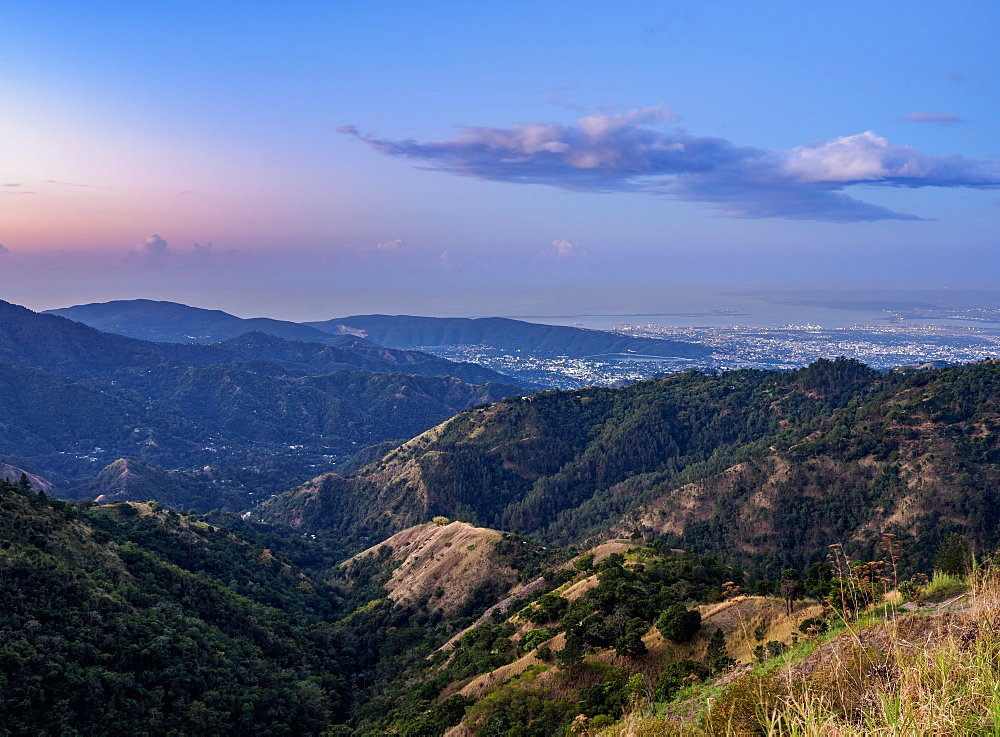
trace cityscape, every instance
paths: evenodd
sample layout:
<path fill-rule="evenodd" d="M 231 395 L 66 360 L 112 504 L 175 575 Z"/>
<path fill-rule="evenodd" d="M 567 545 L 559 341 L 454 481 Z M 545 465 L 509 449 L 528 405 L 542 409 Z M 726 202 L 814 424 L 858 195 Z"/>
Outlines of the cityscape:
<path fill-rule="evenodd" d="M 689 370 L 722 371 L 741 369 L 766 369 L 789 370 L 807 365 L 821 358 L 845 357 L 858 360 L 878 370 L 889 370 L 905 366 L 961 364 L 983 360 L 1000 355 L 1000 330 L 973 326 L 920 324 L 857 325 L 849 328 L 826 328 L 816 325 L 789 325 L 781 327 L 735 326 L 687 327 L 664 326 L 649 323 L 640 325 L 624 324 L 612 331 L 631 336 L 689 341 L 713 347 L 709 358 L 697 359 L 646 357 L 635 355 L 596 356 L 587 358 L 545 357 L 518 351 L 502 351 L 486 345 L 424 346 L 418 349 L 452 360 L 474 362 L 506 374 L 550 388 L 571 389 L 583 386 L 619 386 L 632 382 Z"/>

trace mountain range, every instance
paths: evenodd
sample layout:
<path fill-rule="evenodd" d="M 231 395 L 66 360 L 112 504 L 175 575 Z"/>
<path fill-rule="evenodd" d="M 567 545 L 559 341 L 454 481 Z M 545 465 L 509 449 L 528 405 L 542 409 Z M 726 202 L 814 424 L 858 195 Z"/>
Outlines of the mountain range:
<path fill-rule="evenodd" d="M 47 311 L 107 332 L 149 340 L 180 343 L 219 342 L 250 332 L 260 332 L 289 340 L 336 345 L 364 338 L 387 348 L 429 348 L 459 345 L 488 345 L 497 349 L 549 357 L 564 355 L 573 358 L 625 355 L 692 358 L 706 357 L 711 350 L 699 344 L 663 339 L 630 337 L 604 331 L 539 324 L 505 318 L 451 318 L 375 315 L 351 316 L 301 324 L 264 318 L 243 319 L 217 310 L 208 310 L 175 303 L 144 300 L 128 300 L 75 306 Z"/>
<path fill-rule="evenodd" d="M 559 734 L 581 724 L 598 729 L 653 700 L 663 703 L 698 679 L 716 678 L 713 714 L 735 714 L 754 686 L 726 686 L 734 657 L 761 660 L 837 622 L 825 612 L 851 617 L 843 592 L 875 602 L 874 585 L 890 577 L 923 592 L 916 571 L 932 572 L 946 549 L 971 562 L 1000 546 L 1000 361 L 879 373 L 851 359 L 822 360 L 798 371 L 689 372 L 623 387 L 531 392 L 532 387 L 464 381 L 441 370 L 489 380 L 491 372 L 351 337 L 335 345 L 253 331 L 212 344 L 147 342 L 0 302 L 0 725 L 15 733 L 405 734 L 410 735 Z M 801 599 L 827 596 L 836 584 L 842 593 L 825 607 Z M 829 555 L 864 563 L 834 570 Z M 975 644 L 979 625 L 961 633 Z"/>
<path fill-rule="evenodd" d="M 347 478 L 327 473 L 297 489 L 271 499 L 254 512 L 260 519 L 348 536 L 358 534 L 377 539 L 438 514 L 531 535 L 549 544 L 578 545 L 617 535 L 666 538 L 676 545 L 731 552 L 772 570 L 813 559 L 833 540 L 842 542 L 857 556 L 869 556 L 883 532 L 892 532 L 921 550 L 934 550 L 946 534 L 961 530 L 988 551 L 1000 543 L 1000 440 L 1000 364 L 990 362 L 935 370 L 881 374 L 853 361 L 838 358 L 792 372 L 740 371 L 710 376 L 694 372 L 617 389 L 592 388 L 512 398 L 467 411 L 401 445 Z"/>
<path fill-rule="evenodd" d="M 259 332 L 289 340 L 336 345 L 351 340 L 357 340 L 357 336 L 351 333 L 339 334 L 334 330 L 321 330 L 302 324 L 268 318 L 241 318 L 222 311 L 196 308 L 174 302 L 137 299 L 78 305 L 65 308 L 47 310 L 46 314 L 58 315 L 90 326 L 102 331 L 154 342 L 203 343 L 221 342 L 251 332 Z"/>
<path fill-rule="evenodd" d="M 295 477 L 308 478 L 309 469 L 346 459 L 359 448 L 391 438 L 405 438 L 469 406 L 524 391 L 500 374 L 472 364 L 459 364 L 416 352 L 381 348 L 353 338 L 337 346 L 290 341 L 256 332 L 210 345 L 155 343 L 105 333 L 59 316 L 40 314 L 0 301 L 0 451 L 14 466 L 31 466 L 66 491 L 86 485 L 103 463 L 127 456 L 175 469 L 220 465 L 233 471 L 220 473 L 238 486 L 271 478 L 255 494 L 275 492 Z"/>

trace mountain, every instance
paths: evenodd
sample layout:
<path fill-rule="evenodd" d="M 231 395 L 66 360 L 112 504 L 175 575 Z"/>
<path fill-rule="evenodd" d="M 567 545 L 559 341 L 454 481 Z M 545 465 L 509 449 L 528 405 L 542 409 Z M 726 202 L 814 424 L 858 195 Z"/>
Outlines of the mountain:
<path fill-rule="evenodd" d="M 143 502 L 153 500 L 171 509 L 193 509 L 205 511 L 215 508 L 239 509 L 246 505 L 246 492 L 232 485 L 209 465 L 197 471 L 169 471 L 153 464 L 130 458 L 121 458 L 106 466 L 77 494 L 82 497 L 89 497 L 101 504 L 123 501 Z"/>
<path fill-rule="evenodd" d="M 0 480 L 15 483 L 21 482 L 22 476 L 27 479 L 32 488 L 43 491 L 50 494 L 54 491 L 53 485 L 47 480 L 43 478 L 18 467 L 5 463 L 0 463 Z"/>
<path fill-rule="evenodd" d="M 268 501 L 254 514 L 309 530 L 325 528 L 383 536 L 438 514 L 532 535 L 548 543 L 574 544 L 615 534 L 665 535 L 676 544 L 732 552 L 771 569 L 816 558 L 832 540 L 845 543 L 854 554 L 868 556 L 884 530 L 931 550 L 952 530 L 967 533 L 981 549 L 992 550 L 1000 540 L 1000 438 L 1000 363 L 991 362 L 912 373 L 879 374 L 856 362 L 838 358 L 792 372 L 738 371 L 714 376 L 690 373 L 622 388 L 548 392 L 471 409 L 409 441 L 347 479 L 330 474 Z"/>
<path fill-rule="evenodd" d="M 407 373 L 447 371 L 453 364 L 428 356 L 356 344 L 340 347 L 284 341 L 255 333 L 217 346 L 152 343 L 108 334 L 55 315 L 42 315 L 0 301 L 0 454 L 30 459 L 62 489 L 71 493 L 114 458 L 128 457 L 171 468 L 225 467 L 224 475 L 260 495 L 283 489 L 353 454 L 358 448 L 389 439 L 411 436 L 465 408 L 521 392 L 521 387 L 497 383 L 471 384 L 449 376 L 420 376 Z M 498 375 L 476 366 L 454 364 L 459 373 L 482 380 Z M 357 364 L 384 371 L 380 373 L 352 368 Z M 351 370 L 327 371 L 346 364 Z"/>
<path fill-rule="evenodd" d="M 358 338 L 351 333 L 335 334 L 297 323 L 267 318 L 240 318 L 222 311 L 197 308 L 173 302 L 137 299 L 79 305 L 46 311 L 90 326 L 102 331 L 154 342 L 193 343 L 207 343 L 220 342 L 251 332 L 259 332 L 290 340 L 335 345 Z"/>
<path fill-rule="evenodd" d="M 337 346 L 327 346 L 318 343 L 286 340 L 261 332 L 252 332 L 210 346 L 188 347 L 177 353 L 192 363 L 252 363 L 256 365 L 269 362 L 279 366 L 286 372 L 301 376 L 326 374 L 343 370 L 361 370 L 376 373 L 400 373 L 423 376 L 450 376 L 473 384 L 500 383 L 517 383 L 514 378 L 473 363 L 451 361 L 422 352 L 386 348 L 353 338 Z M 157 351 L 167 354 L 170 349 L 160 346 Z M 525 388 L 537 388 L 526 384 Z"/>
<path fill-rule="evenodd" d="M 406 529 L 350 559 L 341 566 L 348 568 L 365 559 L 383 557 L 389 576 L 384 585 L 388 598 L 399 605 L 451 618 L 478 614 L 507 595 L 524 577 L 525 563 L 529 562 L 537 566 L 548 558 L 534 545 L 528 552 L 522 549 L 521 541 L 506 533 L 440 518 L 436 521 Z"/>
<path fill-rule="evenodd" d="M 69 504 L 0 479 L 0 667 L 0 712 L 4 733 L 321 735 L 354 733 L 366 705 L 414 666 L 421 679 L 433 652 L 471 624 L 499 593 L 546 568 L 550 555 L 536 545 L 507 534 L 456 523 L 424 526 L 331 568 L 333 549 L 294 530 L 250 524 L 233 516 L 209 519 L 167 511 L 155 503 Z M 431 579 L 420 575 L 421 557 L 446 559 Z M 450 726 L 460 720 L 464 708 L 441 718 Z M 463 584 L 462 576 L 472 576 L 473 588 Z"/>
<path fill-rule="evenodd" d="M 0 576 L 5 584 L 0 589 L 0 709 L 4 733 L 34 732 L 50 734 L 148 734 L 173 732 L 195 734 L 316 734 L 344 717 L 351 695 L 347 682 L 357 673 L 350 647 L 334 627 L 343 591 L 317 575 L 214 526 L 152 506 L 120 504 L 88 509 L 45 498 L 0 480 Z"/>
<path fill-rule="evenodd" d="M 848 733 L 863 731 L 873 717 L 855 704 L 898 695 L 899 684 L 910 685 L 900 703 L 908 721 L 934 730 L 944 721 L 921 706 L 928 682 L 949 708 L 945 718 L 980 733 L 990 729 L 980 696 L 995 682 L 996 637 L 982 625 L 996 609 L 996 583 L 986 569 L 973 576 L 975 596 L 965 596 L 962 579 L 937 575 L 929 584 L 902 579 L 893 596 L 921 614 L 909 615 L 879 603 L 896 578 L 892 548 L 884 554 L 886 578 L 870 577 L 870 563 L 853 569 L 817 562 L 800 581 L 798 570 L 784 571 L 781 597 L 744 595 L 739 586 L 754 580 L 717 557 L 670 549 L 668 541 L 613 540 L 583 552 L 554 551 L 517 535 L 441 519 L 409 529 L 343 562 L 327 542 L 296 530 L 217 513 L 204 517 L 167 511 L 155 503 L 71 504 L 0 479 L 0 714 L 5 732 L 57 734 L 408 734 L 412 735 L 563 734 L 580 727 L 646 733 L 763 733 L 780 720 L 814 731 L 815 724 L 837 723 Z M 804 691 L 817 702 L 804 711 L 796 697 Z M 962 678 L 940 679 L 942 664 Z"/>
<path fill-rule="evenodd" d="M 518 351 L 543 356 L 565 356 L 577 358 L 622 354 L 668 357 L 699 358 L 709 355 L 712 349 L 699 344 L 661 339 L 628 337 L 608 332 L 570 327 L 545 325 L 504 318 L 442 318 L 410 316 L 362 315 L 304 324 L 336 334 L 350 330 L 381 345 L 398 348 L 431 347 L 466 344 L 473 345 L 488 345 L 501 350 Z"/>
<path fill-rule="evenodd" d="M 39 325 L 43 335 L 57 334 L 58 338 L 41 347 L 23 330 L 8 347 L 0 344 L 0 357 L 77 377 L 108 370 L 121 363 L 134 361 L 135 352 L 148 352 L 199 365 L 271 362 L 296 375 L 324 374 L 340 370 L 362 370 L 380 373 L 400 372 L 426 376 L 453 376 L 472 383 L 513 383 L 511 378 L 475 364 L 455 362 L 415 351 L 394 350 L 374 345 L 349 332 L 338 336 L 295 323 L 262 319 L 245 320 L 219 311 L 202 310 L 175 303 L 134 300 L 77 306 L 41 313 L 73 321 L 27 322 L 28 330 Z M 8 331 L 24 321 L 27 310 L 0 302 L 0 317 L 10 321 Z M 177 325 L 203 328 L 198 341 L 177 338 L 186 328 Z M 80 343 L 91 344 L 102 340 L 101 355 L 74 347 Z M 73 325 L 86 325 L 94 330 L 86 331 Z M 212 332 L 205 326 L 224 325 Z M 90 367 L 96 357 L 103 365 Z"/>

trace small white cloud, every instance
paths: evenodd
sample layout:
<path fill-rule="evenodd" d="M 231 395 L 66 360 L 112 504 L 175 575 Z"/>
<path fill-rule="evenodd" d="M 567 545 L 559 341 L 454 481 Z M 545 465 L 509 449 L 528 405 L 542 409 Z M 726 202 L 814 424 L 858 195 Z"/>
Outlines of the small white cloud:
<path fill-rule="evenodd" d="M 933 113 L 921 111 L 916 111 L 905 116 L 901 119 L 906 122 L 926 123 L 949 124 L 963 123 L 965 122 L 957 113 Z"/>
<path fill-rule="evenodd" d="M 397 239 L 376 243 L 376 249 L 382 251 L 395 251 L 400 249 L 404 244 L 403 239 Z"/>
<path fill-rule="evenodd" d="M 161 260 L 167 258 L 169 255 L 168 243 L 157 234 L 152 234 L 146 238 L 143 242 L 137 245 L 134 250 L 135 254 L 144 259 L 153 260 Z"/>
<path fill-rule="evenodd" d="M 565 239 L 552 240 L 551 244 L 555 249 L 557 257 L 562 258 L 577 256 L 586 256 L 586 251 L 580 248 L 580 246 Z"/>

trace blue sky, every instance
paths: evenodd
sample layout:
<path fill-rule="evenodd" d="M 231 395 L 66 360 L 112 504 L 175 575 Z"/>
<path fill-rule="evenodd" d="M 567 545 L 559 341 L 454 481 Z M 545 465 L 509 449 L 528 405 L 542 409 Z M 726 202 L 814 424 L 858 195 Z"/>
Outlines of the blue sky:
<path fill-rule="evenodd" d="M 1000 218 L 1000 53 L 1000 4 L 993 2 L 609 2 L 520 0 L 500 3 L 190 3 L 40 2 L 7 4 L 0 30 L 0 99 L 0 265 L 7 299 L 35 308 L 134 297 L 170 299 L 241 313 L 309 320 L 369 310 L 452 315 L 503 312 L 511 304 L 542 309 L 630 309 L 666 290 L 766 285 L 993 286 Z"/>

